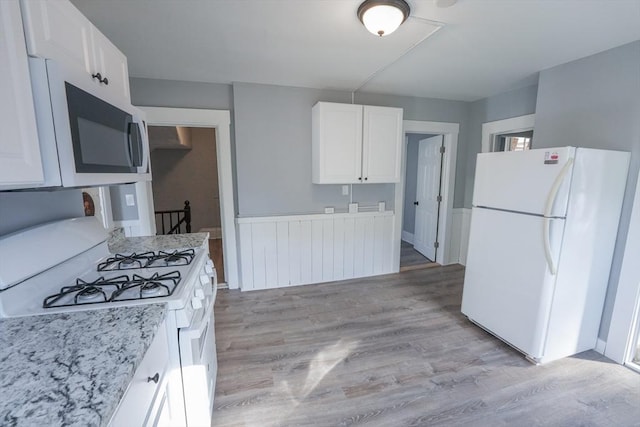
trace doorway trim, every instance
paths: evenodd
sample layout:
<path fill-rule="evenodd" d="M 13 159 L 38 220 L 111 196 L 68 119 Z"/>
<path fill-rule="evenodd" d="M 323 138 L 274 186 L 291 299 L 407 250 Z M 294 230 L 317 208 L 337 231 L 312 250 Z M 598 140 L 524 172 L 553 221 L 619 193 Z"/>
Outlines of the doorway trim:
<path fill-rule="evenodd" d="M 443 160 L 441 190 L 443 199 L 441 205 L 442 211 L 438 222 L 439 228 L 438 240 L 440 244 L 438 253 L 435 261 L 442 265 L 458 261 L 457 259 L 452 260 L 449 253 L 451 245 L 450 239 L 451 231 L 457 150 L 459 130 L 459 123 L 454 123 L 423 121 L 403 120 L 403 140 L 401 168 L 401 179 L 395 186 L 395 197 L 394 204 L 396 213 L 394 218 L 393 259 L 394 272 L 400 272 L 400 253 L 405 192 L 406 159 L 408 138 L 405 138 L 407 134 L 443 134 L 445 151 Z"/>
<path fill-rule="evenodd" d="M 640 314 L 640 286 L 639 282 L 640 272 L 640 265 L 637 261 L 640 253 L 640 174 L 637 182 L 624 255 L 610 323 L 604 355 L 620 364 L 628 364 L 633 356 L 635 340 L 639 333 L 638 326 L 638 318 Z"/>
<path fill-rule="evenodd" d="M 230 129 L 230 112 L 226 110 L 217 110 L 151 107 L 138 107 L 147 114 L 147 125 L 198 127 L 214 128 L 216 135 L 216 151 L 217 155 L 220 204 L 225 278 L 230 289 L 235 289 L 239 288 L 238 275 L 238 260 L 235 221 Z M 140 216 L 142 222 L 155 234 L 155 219 L 151 181 L 147 181 L 138 188 L 139 199 L 146 200 L 144 204 L 146 215 L 142 212 Z"/>
<path fill-rule="evenodd" d="M 514 133 L 526 131 L 534 129 L 535 121 L 535 114 L 530 114 L 506 119 L 483 123 L 482 126 L 482 139 L 481 152 L 489 152 L 491 143 L 495 134 L 508 133 Z"/>

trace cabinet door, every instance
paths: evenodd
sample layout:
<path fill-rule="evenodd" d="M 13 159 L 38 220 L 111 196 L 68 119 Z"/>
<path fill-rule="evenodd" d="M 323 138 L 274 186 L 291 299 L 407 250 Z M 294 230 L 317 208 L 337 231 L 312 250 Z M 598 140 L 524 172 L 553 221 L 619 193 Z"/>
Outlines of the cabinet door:
<path fill-rule="evenodd" d="M 357 105 L 319 102 L 312 109 L 312 143 L 313 149 L 312 182 L 318 184 L 329 184 L 360 183 L 362 176 L 362 105 Z"/>
<path fill-rule="evenodd" d="M 130 95 L 128 77 L 128 66 L 126 56 L 98 30 L 92 26 L 92 40 L 95 64 L 95 70 L 108 80 L 108 84 L 101 83 L 108 91 L 112 95 L 130 101 Z"/>
<path fill-rule="evenodd" d="M 113 427 L 145 426 L 151 423 L 154 416 L 153 411 L 155 407 L 156 398 L 162 399 L 166 397 L 163 393 L 165 392 L 169 367 L 169 345 L 167 335 L 167 325 L 165 320 L 159 327 L 153 340 L 140 364 L 136 370 L 134 376 L 117 409 L 109 425 Z"/>
<path fill-rule="evenodd" d="M 364 106 L 363 131 L 363 180 L 367 183 L 388 183 L 400 181 L 400 171 L 402 140 L 403 110 L 399 108 Z"/>
<path fill-rule="evenodd" d="M 0 188 L 6 189 L 27 187 L 31 184 L 43 183 L 44 179 L 38 139 L 32 93 L 29 76 L 26 50 L 18 0 L 0 1 L 0 77 L 0 146 Z"/>
<path fill-rule="evenodd" d="M 93 60 L 91 50 L 91 22 L 69 2 L 63 1 L 22 0 L 23 10 L 23 17 L 28 51 L 30 55 L 56 60 L 65 66 L 84 70 L 90 75 L 93 71 Z"/>

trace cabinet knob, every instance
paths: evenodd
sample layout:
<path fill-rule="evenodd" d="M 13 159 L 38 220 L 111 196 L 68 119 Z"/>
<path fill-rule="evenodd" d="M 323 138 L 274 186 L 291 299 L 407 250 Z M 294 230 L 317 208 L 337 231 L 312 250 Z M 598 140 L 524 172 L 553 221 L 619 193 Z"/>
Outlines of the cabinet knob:
<path fill-rule="evenodd" d="M 412 203 L 417 206 L 418 204 L 419 206 L 419 201 L 416 201 Z"/>
<path fill-rule="evenodd" d="M 106 85 L 110 84 L 109 83 L 108 79 L 106 77 L 102 80 L 102 84 L 103 83 Z"/>
<path fill-rule="evenodd" d="M 154 373 L 156 374 L 152 377 L 148 377 L 147 382 L 153 382 L 157 384 L 159 380 L 159 373 Z"/>
<path fill-rule="evenodd" d="M 361 181 L 362 181 L 362 177 L 357 178 Z"/>
<path fill-rule="evenodd" d="M 363 178 L 366 180 L 364 181 L 368 180 L 368 177 Z"/>

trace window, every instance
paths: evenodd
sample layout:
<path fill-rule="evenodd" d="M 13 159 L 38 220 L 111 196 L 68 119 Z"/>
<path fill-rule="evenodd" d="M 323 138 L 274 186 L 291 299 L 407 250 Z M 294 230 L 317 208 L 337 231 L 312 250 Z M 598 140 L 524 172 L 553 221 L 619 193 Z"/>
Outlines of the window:
<path fill-rule="evenodd" d="M 494 136 L 491 151 L 497 152 L 498 151 L 522 151 L 532 149 L 533 131 L 528 131 L 515 134 L 499 134 Z"/>

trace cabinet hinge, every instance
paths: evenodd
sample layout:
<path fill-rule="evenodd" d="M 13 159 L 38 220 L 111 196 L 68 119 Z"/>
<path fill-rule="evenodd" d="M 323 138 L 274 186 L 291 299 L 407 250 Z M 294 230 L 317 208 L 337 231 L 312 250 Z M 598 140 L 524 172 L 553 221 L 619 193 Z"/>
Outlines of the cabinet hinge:
<path fill-rule="evenodd" d="M 435 242 L 434 243 L 434 248 L 437 248 L 435 249 L 439 248 L 439 242 L 437 241 Z"/>
<path fill-rule="evenodd" d="M 439 195 L 437 197 L 437 202 L 442 202 L 442 197 L 443 196 Z"/>
<path fill-rule="evenodd" d="M 440 148 L 440 153 L 443 154 L 445 153 L 445 148 L 446 147 L 442 146 Z"/>

